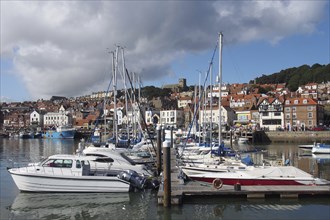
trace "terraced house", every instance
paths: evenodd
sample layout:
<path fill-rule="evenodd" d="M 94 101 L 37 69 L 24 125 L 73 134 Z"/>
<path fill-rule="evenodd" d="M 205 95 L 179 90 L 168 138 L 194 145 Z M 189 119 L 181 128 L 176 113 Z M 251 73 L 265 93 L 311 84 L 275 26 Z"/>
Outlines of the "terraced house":
<path fill-rule="evenodd" d="M 324 111 L 324 106 L 317 103 L 317 101 L 311 98 L 288 98 L 285 100 L 284 113 L 285 117 L 284 122 L 286 129 L 290 131 L 293 130 L 302 130 L 311 129 L 316 126 L 323 125 Z"/>

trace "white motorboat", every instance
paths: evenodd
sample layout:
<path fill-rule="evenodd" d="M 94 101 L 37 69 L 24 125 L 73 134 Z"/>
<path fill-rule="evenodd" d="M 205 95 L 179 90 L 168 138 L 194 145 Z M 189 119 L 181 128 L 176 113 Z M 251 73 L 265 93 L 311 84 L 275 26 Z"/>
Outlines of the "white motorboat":
<path fill-rule="evenodd" d="M 90 164 L 97 160 L 97 157 L 90 157 L 75 155 L 53 155 L 37 164 L 31 164 L 25 167 L 13 168 L 7 169 L 20 191 L 39 192 L 128 192 L 131 184 L 130 181 L 132 173 L 124 175 L 113 176 L 109 176 L 106 172 L 102 174 L 100 173 L 96 174 L 91 172 Z M 141 185 L 143 185 L 145 180 L 141 180 Z"/>
<path fill-rule="evenodd" d="M 85 156 L 96 156 L 100 158 L 106 158 L 111 161 L 111 169 L 107 172 L 111 172 L 114 175 L 126 170 L 133 170 L 139 174 L 146 176 L 152 176 L 153 174 L 151 170 L 147 168 L 144 164 L 135 164 L 133 160 L 129 160 L 129 158 L 124 156 L 126 151 L 127 153 L 127 149 L 122 149 L 124 148 L 119 149 L 102 147 L 96 147 L 90 146 L 85 148 L 82 152 Z M 91 167 L 91 169 L 96 171 L 99 170 L 107 170 L 107 164 L 105 164 L 101 162 L 97 163 L 93 163 Z"/>
<path fill-rule="evenodd" d="M 314 154 L 330 154 L 330 146 L 329 144 L 320 143 L 316 144 L 314 147 L 313 145 L 312 152 Z"/>

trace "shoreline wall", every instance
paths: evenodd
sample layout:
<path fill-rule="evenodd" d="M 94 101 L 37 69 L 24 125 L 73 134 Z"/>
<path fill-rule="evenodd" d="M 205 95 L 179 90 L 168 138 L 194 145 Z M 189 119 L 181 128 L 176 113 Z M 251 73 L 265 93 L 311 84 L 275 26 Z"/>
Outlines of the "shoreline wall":
<path fill-rule="evenodd" d="M 253 139 L 254 143 L 269 143 L 273 142 L 294 143 L 304 143 L 323 142 L 330 142 L 330 131 L 271 131 L 267 132 L 261 131 L 255 131 Z"/>

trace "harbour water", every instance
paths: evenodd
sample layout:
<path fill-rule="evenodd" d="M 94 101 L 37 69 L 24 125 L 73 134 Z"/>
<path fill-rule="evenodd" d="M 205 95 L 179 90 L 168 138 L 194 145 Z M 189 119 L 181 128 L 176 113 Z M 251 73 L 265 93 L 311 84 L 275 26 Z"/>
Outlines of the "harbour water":
<path fill-rule="evenodd" d="M 277 219 L 282 220 L 293 219 L 330 219 L 330 197 L 314 197 L 294 199 L 269 198 L 251 200 L 239 198 L 191 198 L 181 206 L 174 206 L 167 208 L 157 204 L 157 191 L 148 190 L 139 192 L 121 193 L 20 193 L 6 169 L 16 163 L 25 164 L 38 161 L 42 158 L 53 154 L 66 153 L 74 153 L 79 143 L 75 140 L 20 139 L 0 139 L 0 183 L 1 219 L 109 219 L 245 219 Z M 296 144 L 273 144 L 265 146 L 256 146 L 265 151 L 263 159 L 281 160 L 290 159 L 290 163 L 316 176 L 330 180 L 330 156 L 316 157 L 301 151 Z"/>

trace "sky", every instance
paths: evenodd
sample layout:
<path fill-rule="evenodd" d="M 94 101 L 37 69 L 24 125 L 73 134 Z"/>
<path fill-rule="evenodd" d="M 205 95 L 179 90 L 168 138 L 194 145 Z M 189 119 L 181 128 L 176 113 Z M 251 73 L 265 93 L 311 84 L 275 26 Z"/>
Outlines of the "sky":
<path fill-rule="evenodd" d="M 287 68 L 318 63 L 323 65 L 330 63 L 329 28 L 330 24 L 329 13 L 330 9 L 329 0 L 303 0 L 283 1 L 257 0 L 181 1 L 146 1 L 1 1 L 0 37 L 1 65 L 0 102 L 17 101 L 35 101 L 39 99 L 50 99 L 52 95 L 71 97 L 83 96 L 98 91 L 106 91 L 111 80 L 111 52 L 118 46 L 124 48 L 125 65 L 128 71 L 139 75 L 143 86 L 152 86 L 160 87 L 165 84 L 177 83 L 180 78 L 187 78 L 187 85 L 195 85 L 205 80 L 205 75 L 212 61 L 212 83 L 219 71 L 218 64 L 219 56 L 217 51 L 213 60 L 211 60 L 214 49 L 217 45 L 219 32 L 223 32 L 222 81 L 228 83 L 247 83 L 257 77 L 274 73 Z"/>

